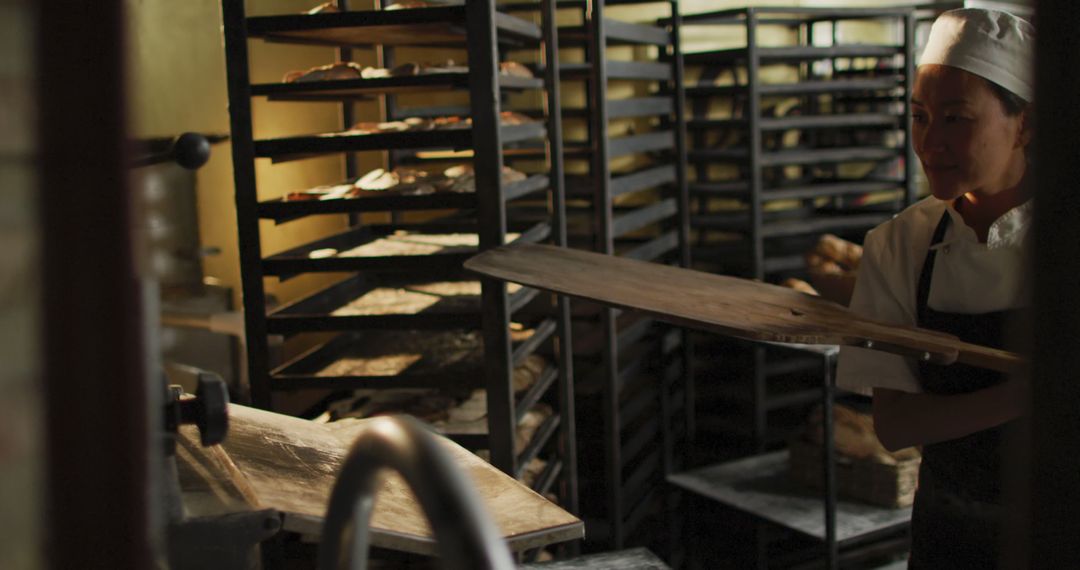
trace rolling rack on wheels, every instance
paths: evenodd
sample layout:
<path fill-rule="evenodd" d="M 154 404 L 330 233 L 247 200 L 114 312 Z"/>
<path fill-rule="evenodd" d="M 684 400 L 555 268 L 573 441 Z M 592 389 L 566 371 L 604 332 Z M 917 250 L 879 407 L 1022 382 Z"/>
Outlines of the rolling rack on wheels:
<path fill-rule="evenodd" d="M 686 47 L 688 119 L 694 264 L 697 269 L 774 282 L 793 277 L 813 280 L 804 255 L 825 232 L 860 243 L 865 232 L 916 201 L 916 161 L 909 144 L 910 114 L 908 99 L 914 74 L 914 13 L 909 9 L 756 7 L 683 16 L 684 46 L 695 37 L 732 38 L 733 48 L 701 51 Z M 848 548 L 905 527 L 906 513 L 866 513 L 844 505 L 838 518 L 835 490 L 801 506 L 813 513 L 800 519 L 785 511 L 779 492 L 737 493 L 732 490 L 783 477 L 787 451 L 776 451 L 800 429 L 808 407 L 828 394 L 836 352 L 740 343 L 696 338 L 699 440 L 724 442 L 710 452 L 729 458 L 751 455 L 675 477 L 674 483 L 824 544 L 829 568 L 839 564 L 838 544 Z M 759 534 L 759 555 L 768 551 Z"/>
<path fill-rule="evenodd" d="M 543 16 L 542 26 L 498 11 L 494 0 L 470 0 L 463 4 L 352 11 L 340 0 L 333 11 L 248 17 L 242 0 L 222 0 L 250 386 L 254 405 L 272 410 L 283 393 L 310 390 L 360 391 L 373 402 L 394 389 L 440 389 L 433 402 L 444 407 L 428 418 L 439 431 L 472 450 L 487 450 L 495 467 L 529 483 L 540 494 L 554 494 L 566 509 L 577 512 L 577 471 L 568 302 L 537 290 L 465 275 L 460 264 L 472 254 L 507 243 L 566 243 L 562 168 L 556 28 L 552 0 L 537 3 Z M 248 51 L 253 39 L 288 46 L 334 46 L 345 63 L 356 49 L 373 67 L 339 63 L 334 68 L 355 76 L 311 77 L 260 84 L 251 83 Z M 272 138 L 255 138 L 252 98 L 265 98 L 257 114 L 288 117 L 290 102 L 344 104 L 341 131 Z M 279 196 L 260 195 L 259 179 L 273 175 L 273 164 L 319 156 L 344 157 L 346 178 Z M 349 221 L 345 231 L 275 252 L 264 252 L 264 236 L 297 219 L 332 215 Z M 344 278 L 275 308 L 267 307 L 265 281 L 313 274 L 338 275 Z M 401 97 L 469 98 L 454 116 L 395 119 Z M 457 65 L 395 64 L 392 56 L 418 47 L 464 55 Z M 548 111 L 540 120 L 527 120 L 503 107 L 509 93 L 533 94 Z M 546 149 L 526 174 L 506 167 L 507 150 L 526 142 Z M 405 151 L 448 154 L 456 161 L 448 168 L 405 168 L 397 156 Z M 535 60 L 551 62 L 543 76 L 525 73 L 501 57 L 509 48 L 532 52 Z M 545 217 L 525 223 L 508 216 L 517 202 L 529 200 L 548 203 Z M 271 362 L 270 336 L 284 337 L 285 361 Z M 356 101 L 380 109 L 378 118 L 356 116 Z M 357 164 L 382 161 L 383 169 L 359 172 Z"/>

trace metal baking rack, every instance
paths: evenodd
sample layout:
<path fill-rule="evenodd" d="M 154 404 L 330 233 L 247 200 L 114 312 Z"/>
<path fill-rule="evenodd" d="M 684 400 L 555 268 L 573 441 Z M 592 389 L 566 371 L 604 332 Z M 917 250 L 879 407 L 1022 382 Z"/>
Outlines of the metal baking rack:
<path fill-rule="evenodd" d="M 807 394 L 798 393 L 800 403 L 808 396 L 821 403 L 823 412 L 822 441 L 827 442 L 821 449 L 822 491 L 814 491 L 795 481 L 789 472 L 789 452 L 783 449 L 765 451 L 696 468 L 669 477 L 668 482 L 697 496 L 756 518 L 754 560 L 758 566 L 809 564 L 834 569 L 883 552 L 900 551 L 907 547 L 907 530 L 912 508 L 889 508 L 838 497 L 836 474 L 837 457 L 834 442 L 833 404 L 835 395 L 834 373 L 839 347 L 827 345 L 805 345 L 764 343 L 771 347 L 800 355 L 820 368 L 819 384 Z M 780 556 L 770 544 L 770 536 L 775 529 L 783 529 L 820 546 L 811 548 L 782 547 Z"/>
<path fill-rule="evenodd" d="M 405 388 L 484 388 L 487 392 L 487 425 L 445 434 L 474 449 L 488 449 L 493 465 L 518 478 L 537 456 L 548 461 L 532 488 L 541 493 L 556 493 L 565 509 L 577 512 L 577 478 L 568 303 L 537 291 L 463 276 L 461 262 L 478 251 L 515 241 L 566 244 L 559 113 L 547 113 L 535 123 L 503 125 L 499 112 L 506 92 L 531 93 L 551 110 L 560 107 L 554 5 L 549 1 L 535 3 L 544 16 L 540 25 L 497 11 L 495 1 L 471 0 L 464 5 L 394 10 L 352 11 L 340 0 L 341 12 L 247 17 L 243 0 L 222 0 L 251 400 L 258 407 L 271 409 L 277 395 L 293 391 Z M 395 166 L 394 151 L 469 151 L 476 184 L 472 192 L 357 192 L 354 196 L 320 200 L 316 189 L 298 189 L 295 195 L 259 200 L 255 163 L 262 158 L 276 163 L 330 155 L 345 156 L 344 185 L 359 177 L 356 153 L 379 153 L 388 171 Z M 434 46 L 466 52 L 466 68 L 444 73 L 322 81 L 251 84 L 248 48 L 253 39 L 279 44 L 337 46 L 339 60 L 351 61 L 354 49 L 371 50 L 380 66 L 392 68 L 394 49 Z M 380 104 L 379 121 L 392 121 L 401 95 L 456 92 L 468 95 L 469 104 L 456 110 L 471 121 L 456 128 L 361 134 L 349 129 L 357 119 L 353 103 L 370 100 Z M 342 131 L 257 139 L 253 131 L 252 98 L 266 98 L 269 113 L 289 113 L 289 102 L 341 103 Z M 300 218 L 321 215 L 348 215 L 348 230 L 267 255 L 263 250 L 263 234 Z M 281 307 L 268 308 L 264 279 L 285 280 L 314 273 L 346 273 L 345 278 L 307 293 Z M 503 181 L 504 147 L 528 141 L 556 151 L 542 153 L 524 180 Z M 548 73 L 529 78 L 500 72 L 503 50 L 511 46 L 556 63 Z M 528 389 L 515 396 L 512 379 L 516 368 L 534 353 L 549 356 L 546 366 Z M 515 446 L 515 433 L 527 411 L 543 400 L 555 409 L 524 445 Z M 523 198 L 550 204 L 542 217 L 523 223 L 508 218 L 507 209 Z M 299 339 L 306 348 L 280 362 L 271 362 L 270 336 L 279 334 L 287 343 Z M 390 222 L 361 222 L 371 212 L 389 216 Z M 532 333 L 513 335 L 515 321 Z M 410 304 L 408 300 L 427 295 L 433 301 Z M 458 290 L 438 296 L 447 283 Z"/>
<path fill-rule="evenodd" d="M 562 115 L 567 125 L 566 146 L 567 175 L 568 217 L 571 246 L 645 261 L 689 265 L 689 226 L 685 173 L 685 138 L 677 2 L 608 1 L 557 1 L 564 23 L 560 28 L 562 80 L 582 87 L 585 105 L 564 106 Z M 683 332 L 655 322 L 652 318 L 576 302 L 574 312 L 578 405 L 583 447 L 602 447 L 605 453 L 581 457 L 582 515 L 588 527 L 586 549 L 621 548 L 633 543 L 663 548 L 663 513 L 669 509 L 663 477 L 679 464 L 684 443 L 692 431 L 693 388 L 687 383 L 689 355 Z M 675 21 L 659 25 L 621 7 L 643 7 L 649 18 L 674 16 Z"/>
<path fill-rule="evenodd" d="M 706 269 L 764 280 L 796 275 L 805 268 L 801 254 L 822 233 L 829 231 L 857 237 L 915 199 L 915 163 L 907 139 L 910 113 L 904 94 L 911 89 L 914 22 L 911 12 L 903 9 L 758 7 L 684 16 L 684 25 L 745 32 L 745 46 L 685 54 L 685 64 L 695 70 L 698 80 L 685 88 L 692 111 L 687 122 L 691 143 L 689 158 L 695 178 L 689 187 L 694 201 L 695 265 Z M 897 41 L 882 45 L 845 42 L 841 27 L 854 21 L 876 21 L 892 27 Z M 764 45 L 762 29 L 789 35 L 791 45 Z M 890 194 L 885 202 L 867 204 L 866 196 Z M 721 233 L 727 240 L 711 239 Z"/>
<path fill-rule="evenodd" d="M 831 232 L 858 242 L 868 229 L 884 221 L 916 199 L 915 159 L 907 142 L 910 118 L 907 97 L 913 72 L 914 16 L 910 10 L 895 8 L 800 8 L 756 7 L 684 16 L 684 30 L 716 30 L 716 36 L 745 34 L 737 47 L 684 54 L 695 80 L 685 88 L 691 111 L 687 123 L 690 134 L 695 268 L 776 282 L 787 277 L 807 278 L 804 254 L 822 233 Z M 750 421 L 734 422 L 731 413 L 703 415 L 698 425 L 703 431 L 732 440 L 743 449 L 757 453 L 781 444 L 786 437 L 778 417 L 813 400 L 813 382 L 786 387 L 774 398 L 772 383 L 818 367 L 798 356 L 779 355 L 760 347 L 717 346 L 711 339 L 697 353 L 724 354 L 729 363 L 743 361 L 746 382 L 742 387 L 702 388 L 700 402 L 707 409 L 728 410 L 738 408 Z M 876 22 L 892 30 L 893 42 L 866 44 L 845 39 L 846 26 L 854 22 Z M 699 377 L 700 385 L 721 386 Z"/>
<path fill-rule="evenodd" d="M 776 282 L 788 277 L 807 278 L 804 252 L 813 248 L 820 234 L 830 232 L 859 243 L 866 232 L 916 200 L 916 162 L 909 143 L 910 113 L 908 98 L 913 78 L 914 12 L 903 8 L 849 8 L 750 7 L 683 16 L 684 38 L 707 29 L 713 37 L 741 37 L 735 47 L 696 52 L 686 48 L 688 119 L 694 266 L 698 269 Z M 822 377 L 828 387 L 834 355 L 696 337 L 699 441 L 713 441 L 711 453 L 730 458 L 750 453 L 754 458 L 783 446 L 802 421 L 806 408 L 822 398 Z M 836 527 L 836 496 L 828 492 L 817 508 L 834 514 L 827 518 L 816 513 L 817 531 L 803 533 L 820 538 L 827 547 L 827 565 L 836 567 L 839 542 L 849 547 L 868 535 Z M 876 22 L 893 32 L 891 42 L 867 44 L 849 39 L 846 26 L 854 22 Z M 729 468 L 741 483 L 758 464 L 748 459 Z M 886 525 L 891 533 L 907 523 L 902 513 Z M 769 514 L 740 503 L 733 506 L 770 520 Z"/>

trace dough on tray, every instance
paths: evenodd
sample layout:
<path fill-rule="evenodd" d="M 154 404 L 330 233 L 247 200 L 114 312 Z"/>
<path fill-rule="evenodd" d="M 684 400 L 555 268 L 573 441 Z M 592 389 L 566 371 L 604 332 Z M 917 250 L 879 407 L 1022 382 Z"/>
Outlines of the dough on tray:
<path fill-rule="evenodd" d="M 335 2 L 326 2 L 315 7 L 305 12 L 305 14 L 312 15 L 324 13 L 337 13 L 341 11 Z"/>
<path fill-rule="evenodd" d="M 337 80 L 359 79 L 363 76 L 366 68 L 354 62 L 339 62 L 311 68 L 305 71 L 291 71 L 282 78 L 284 83 L 298 83 Z"/>

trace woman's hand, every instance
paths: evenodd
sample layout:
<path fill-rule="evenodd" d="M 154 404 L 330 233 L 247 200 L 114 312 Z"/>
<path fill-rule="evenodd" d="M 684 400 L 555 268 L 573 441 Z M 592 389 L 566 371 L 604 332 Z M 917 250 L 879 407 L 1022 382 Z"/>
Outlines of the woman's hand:
<path fill-rule="evenodd" d="M 1024 380 L 1012 379 L 993 387 L 965 394 L 945 395 L 922 393 L 911 393 L 876 387 L 873 392 L 873 412 L 875 432 L 884 447 L 891 451 L 913 446 L 931 444 L 954 439 L 997 426 L 1027 414 L 1029 405 L 1029 384 Z"/>

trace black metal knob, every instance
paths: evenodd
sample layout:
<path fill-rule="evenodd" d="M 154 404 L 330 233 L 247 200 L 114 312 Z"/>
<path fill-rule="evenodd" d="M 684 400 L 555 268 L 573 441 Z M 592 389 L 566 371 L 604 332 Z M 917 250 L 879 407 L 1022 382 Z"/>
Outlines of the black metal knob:
<path fill-rule="evenodd" d="M 194 398 L 184 399 L 179 400 L 180 424 L 194 424 L 199 428 L 201 444 L 207 446 L 220 443 L 224 440 L 228 430 L 228 407 L 229 399 L 228 392 L 225 382 L 217 375 L 207 372 L 200 372 L 198 376 L 198 386 Z"/>
<path fill-rule="evenodd" d="M 203 165 L 208 161 L 211 149 L 209 140 L 202 134 L 187 132 L 177 137 L 173 143 L 172 150 L 172 154 L 177 164 L 186 169 L 191 170 L 197 169 Z"/>

